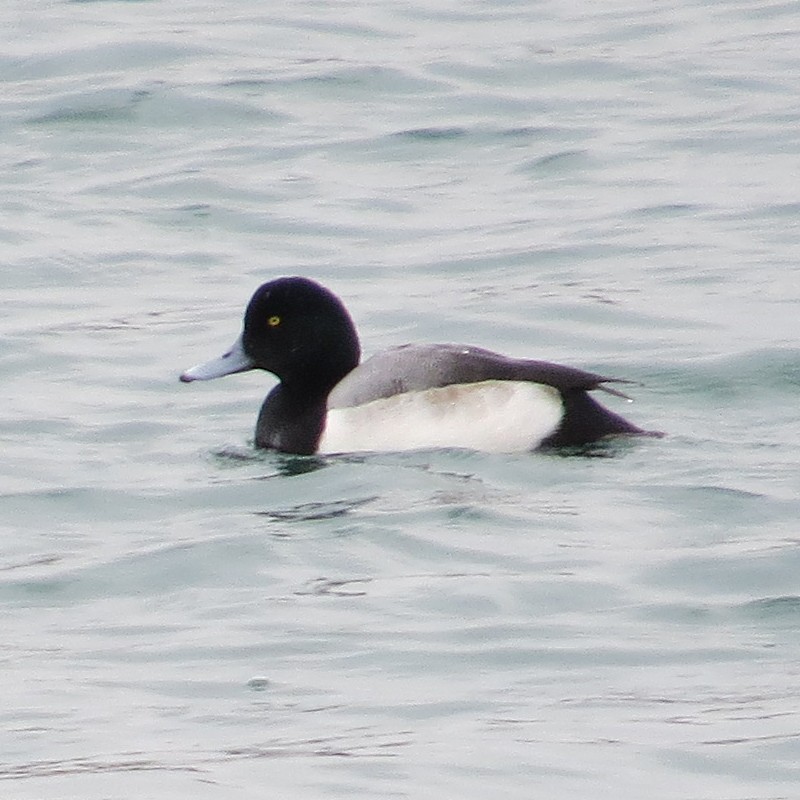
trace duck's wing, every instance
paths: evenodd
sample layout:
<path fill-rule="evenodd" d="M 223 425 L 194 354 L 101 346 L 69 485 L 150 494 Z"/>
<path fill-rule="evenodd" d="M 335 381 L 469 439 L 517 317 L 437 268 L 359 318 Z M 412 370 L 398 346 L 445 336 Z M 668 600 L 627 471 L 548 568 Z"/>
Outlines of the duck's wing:
<path fill-rule="evenodd" d="M 563 393 L 599 389 L 627 399 L 623 393 L 605 384 L 630 382 L 548 362 L 511 358 L 481 348 L 446 344 L 433 345 L 406 345 L 383 351 L 370 358 L 347 375 L 332 391 L 328 400 L 328 408 L 351 407 L 408 392 L 418 391 L 458 384 L 466 384 L 497 380 L 529 382 L 551 386 Z"/>

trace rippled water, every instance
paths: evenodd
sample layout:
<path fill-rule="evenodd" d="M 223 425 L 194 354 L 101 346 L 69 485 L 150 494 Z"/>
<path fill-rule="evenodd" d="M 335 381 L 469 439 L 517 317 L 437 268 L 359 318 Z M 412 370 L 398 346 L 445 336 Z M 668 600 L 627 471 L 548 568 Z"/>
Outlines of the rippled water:
<path fill-rule="evenodd" d="M 258 3 L 12 2 L 0 8 L 0 129 L 3 279 L 0 433 L 5 454 L 1 496 L 0 593 L 3 613 L 0 781 L 8 798 L 486 797 L 795 798 L 800 784 L 800 548 L 798 187 L 800 38 L 793 4 L 752 2 L 639 4 L 411 3 L 300 3 L 273 9 Z M 570 364 L 639 381 L 633 406 L 608 402 L 642 427 L 666 430 L 667 438 L 610 446 L 588 455 L 499 456 L 449 451 L 314 460 L 256 453 L 249 440 L 268 377 L 249 373 L 203 386 L 177 384 L 181 369 L 222 351 L 238 333 L 243 305 L 259 282 L 294 272 L 317 278 L 343 296 L 358 323 L 366 353 L 403 341 L 457 341 Z"/>

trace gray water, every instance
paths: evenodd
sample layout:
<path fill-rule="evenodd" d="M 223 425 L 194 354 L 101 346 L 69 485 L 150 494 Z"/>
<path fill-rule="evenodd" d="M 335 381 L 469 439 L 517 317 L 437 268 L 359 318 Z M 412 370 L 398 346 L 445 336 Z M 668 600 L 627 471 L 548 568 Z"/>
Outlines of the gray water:
<path fill-rule="evenodd" d="M 54 2 L 10 0 L 0 7 L 0 232 L 3 291 L 0 427 L 3 446 L 0 553 L 0 796 L 13 799 L 230 798 L 696 798 L 773 800 L 800 797 L 800 471 L 799 467 L 800 39 L 796 4 L 778 2 L 560 3 L 328 2 Z M 250 443 L 256 411 L 272 379 L 256 372 L 202 385 L 179 385 L 180 370 L 221 352 L 238 334 L 242 309 L 257 284 L 286 273 L 312 276 L 342 295 L 358 324 L 366 353 L 406 341 L 455 341 L 634 379 L 632 406 L 608 397 L 608 406 L 667 438 L 608 446 L 591 455 L 500 456 L 448 451 L 306 460 L 256 452 Z"/>

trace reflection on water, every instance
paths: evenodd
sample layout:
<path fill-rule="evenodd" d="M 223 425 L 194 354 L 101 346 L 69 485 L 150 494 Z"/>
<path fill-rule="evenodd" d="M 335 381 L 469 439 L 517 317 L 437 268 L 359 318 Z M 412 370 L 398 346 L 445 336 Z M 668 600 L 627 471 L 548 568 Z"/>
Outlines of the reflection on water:
<path fill-rule="evenodd" d="M 286 521 L 301 521 L 333 519 L 344 516 L 378 499 L 377 495 L 364 498 L 305 503 L 294 507 L 254 512 L 257 516 L 263 516 L 273 520 Z"/>

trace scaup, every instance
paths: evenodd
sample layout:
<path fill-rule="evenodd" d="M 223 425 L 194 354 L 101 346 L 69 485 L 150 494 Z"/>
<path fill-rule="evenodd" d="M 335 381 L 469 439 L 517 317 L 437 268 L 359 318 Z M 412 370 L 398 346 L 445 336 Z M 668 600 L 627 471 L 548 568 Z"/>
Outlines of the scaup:
<path fill-rule="evenodd" d="M 601 405 L 587 393 L 594 389 L 625 397 L 607 384 L 628 382 L 553 363 L 510 358 L 478 347 L 434 344 L 405 345 L 388 349 L 360 363 L 360 347 L 356 329 L 342 301 L 321 285 L 302 277 L 284 277 L 261 285 L 246 308 L 242 333 L 230 350 L 219 358 L 192 368 L 181 374 L 180 381 L 207 380 L 253 369 L 268 370 L 280 380 L 265 398 L 256 423 L 255 445 L 295 454 L 414 450 L 426 448 L 457 447 L 493 452 L 522 452 L 544 447 L 582 446 L 613 435 L 651 435 Z"/>

